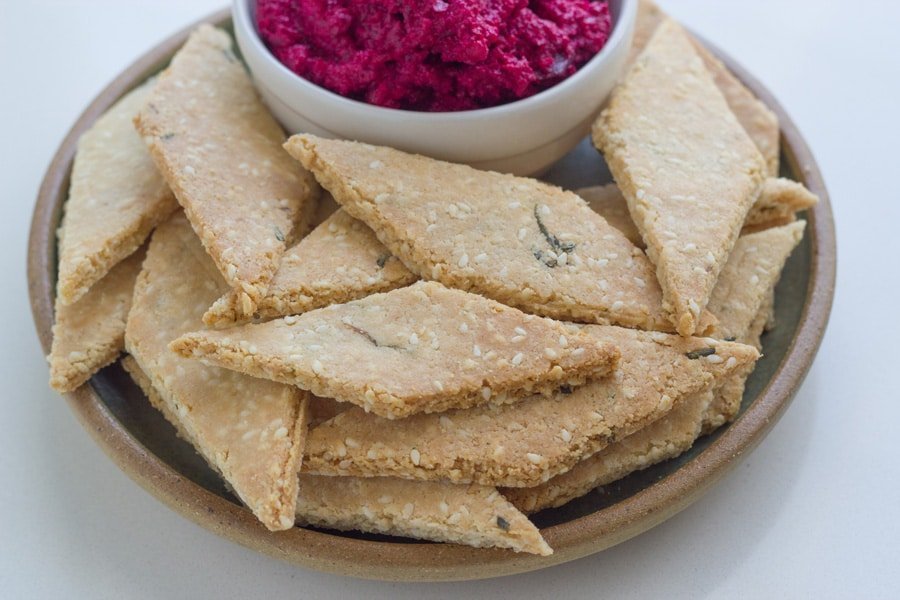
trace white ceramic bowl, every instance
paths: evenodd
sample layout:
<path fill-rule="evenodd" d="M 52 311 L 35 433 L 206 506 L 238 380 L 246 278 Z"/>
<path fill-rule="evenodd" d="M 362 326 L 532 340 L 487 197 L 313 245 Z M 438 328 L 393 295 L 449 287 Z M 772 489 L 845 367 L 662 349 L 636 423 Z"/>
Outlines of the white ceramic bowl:
<path fill-rule="evenodd" d="M 628 57 L 637 11 L 637 0 L 610 0 L 613 29 L 604 48 L 571 77 L 536 95 L 501 106 L 467 111 L 434 113 L 383 108 L 343 97 L 297 76 L 275 58 L 260 39 L 255 24 L 255 0 L 234 0 L 232 11 L 237 42 L 262 98 L 289 133 L 307 132 L 327 137 L 356 140 L 400 149 L 454 162 L 466 163 L 479 168 L 524 175 L 542 172 L 572 149 L 588 133 L 591 124 L 618 78 Z"/>

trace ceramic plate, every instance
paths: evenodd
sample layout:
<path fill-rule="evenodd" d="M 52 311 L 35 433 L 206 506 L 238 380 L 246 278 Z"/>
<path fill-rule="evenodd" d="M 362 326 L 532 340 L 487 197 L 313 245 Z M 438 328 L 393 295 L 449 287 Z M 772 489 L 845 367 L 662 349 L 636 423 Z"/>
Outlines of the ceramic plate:
<path fill-rule="evenodd" d="M 826 326 L 833 294 L 835 265 L 835 241 L 831 211 L 824 183 L 805 141 L 770 93 L 731 60 L 712 49 L 779 117 L 782 129 L 782 175 L 801 181 L 822 199 L 819 205 L 805 215 L 809 225 L 804 240 L 789 259 L 776 293 L 777 328 L 763 337 L 764 356 L 748 381 L 740 416 L 734 423 L 697 442 L 689 452 L 594 491 L 562 507 L 537 513 L 533 518 L 556 553 L 545 557 L 380 536 L 297 527 L 287 532 L 269 533 L 235 498 L 190 446 L 176 437 L 173 428 L 150 405 L 117 363 L 103 370 L 86 385 L 65 397 L 77 417 L 106 453 L 142 487 L 181 514 L 218 534 L 278 558 L 318 570 L 364 577 L 395 580 L 455 580 L 491 577 L 543 568 L 603 550 L 651 528 L 694 502 L 763 439 L 789 404 L 813 360 Z M 31 227 L 28 266 L 30 296 L 36 327 L 46 353 L 50 348 L 56 261 L 55 233 L 66 196 L 77 139 L 119 97 L 165 66 L 196 23 L 151 49 L 102 91 L 74 125 L 51 162 L 39 193 Z M 545 174 L 544 178 L 569 189 L 609 182 L 610 176 L 598 153 L 585 141 Z M 205 20 L 230 28 L 227 10 Z"/>

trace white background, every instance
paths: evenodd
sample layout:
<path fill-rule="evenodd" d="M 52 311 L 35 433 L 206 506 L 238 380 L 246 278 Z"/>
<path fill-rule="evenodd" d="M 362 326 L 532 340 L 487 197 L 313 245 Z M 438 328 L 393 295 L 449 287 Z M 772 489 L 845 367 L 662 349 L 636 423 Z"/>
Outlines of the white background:
<path fill-rule="evenodd" d="M 366 582 L 303 570 L 257 554 L 211 534 L 168 510 L 115 468 L 82 430 L 62 399 L 47 389 L 47 371 L 30 319 L 24 270 L 27 229 L 39 181 L 59 141 L 90 99 L 137 56 L 175 30 L 220 6 L 224 0 L 0 0 L 0 236 L 2 332 L 0 439 L 0 597 L 140 598 L 435 597 L 773 597 L 897 597 L 900 592 L 900 395 L 897 390 L 900 283 L 900 200 L 897 183 L 900 172 L 900 5 L 889 1 L 761 0 L 742 2 L 663 0 L 665 8 L 740 60 L 774 92 L 810 141 L 831 192 L 839 239 L 839 278 L 831 323 L 814 367 L 789 411 L 759 449 L 699 502 L 656 529 L 604 553 L 536 573 L 482 582 L 420 585 Z"/>

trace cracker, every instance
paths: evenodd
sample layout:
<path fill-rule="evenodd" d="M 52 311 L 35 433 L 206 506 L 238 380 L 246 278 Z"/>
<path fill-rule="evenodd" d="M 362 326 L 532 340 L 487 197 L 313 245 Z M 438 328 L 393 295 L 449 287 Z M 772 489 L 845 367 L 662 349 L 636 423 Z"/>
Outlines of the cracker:
<path fill-rule="evenodd" d="M 714 56 L 699 40 L 692 38 L 694 47 L 735 116 L 764 157 L 769 175 L 776 176 L 779 170 L 779 126 L 777 116 L 763 103 Z M 628 65 L 633 63 L 646 46 L 656 29 L 668 16 L 651 0 L 640 0 L 638 13 Z"/>
<path fill-rule="evenodd" d="M 780 147 L 780 129 L 777 116 L 763 103 L 717 58 L 699 41 L 692 38 L 694 47 L 737 120 L 746 132 L 765 160 L 767 174 L 772 177 L 777 176 L 779 169 Z"/>
<path fill-rule="evenodd" d="M 808 190 L 801 183 L 781 178 L 767 178 L 764 183 L 758 198 L 749 211 L 740 235 L 744 235 L 787 224 L 796 221 L 795 213 L 813 207 L 818 201 L 817 196 Z M 585 200 L 593 210 L 605 218 L 607 222 L 618 230 L 633 244 L 641 248 L 645 247 L 643 240 L 629 213 L 626 199 L 614 182 L 604 185 L 587 187 L 576 190 L 577 194 Z"/>
<path fill-rule="evenodd" d="M 579 461 L 624 438 L 666 414 L 684 396 L 704 390 L 742 366 L 756 360 L 759 352 L 748 346 L 702 338 L 683 338 L 656 332 L 643 332 L 609 326 L 585 326 L 583 331 L 597 340 L 611 341 L 621 349 L 621 359 L 614 376 L 548 397 L 537 395 L 514 404 L 481 407 L 432 415 L 416 415 L 400 421 L 387 421 L 352 408 L 309 432 L 304 469 L 316 474 L 367 476 L 394 476 L 408 479 L 435 480 L 513 487 L 532 486 L 570 469 Z"/>
<path fill-rule="evenodd" d="M 679 334 L 693 334 L 719 273 L 733 247 L 748 211 L 759 193 L 767 169 L 762 156 L 734 116 L 682 29 L 671 20 L 662 23 L 622 83 L 615 89 L 609 103 L 593 126 L 593 136 L 627 201 L 630 212 L 647 245 L 649 258 L 655 263 L 664 298 Z"/>
<path fill-rule="evenodd" d="M 709 305 L 720 317 L 715 336 L 731 339 L 760 348 L 760 337 L 771 312 L 774 301 L 774 289 L 788 257 L 802 238 L 806 221 L 798 221 L 788 225 L 742 236 L 737 242 L 730 258 L 720 276 Z M 703 433 L 707 434 L 727 422 L 732 422 L 739 412 L 746 380 L 753 368 L 749 366 L 729 378 L 718 391 L 703 420 Z"/>
<path fill-rule="evenodd" d="M 796 213 L 814 207 L 818 202 L 818 197 L 799 182 L 784 178 L 767 178 L 763 185 L 759 197 L 748 214 L 745 223 L 745 227 L 776 226 L 792 222 Z"/>
<path fill-rule="evenodd" d="M 284 139 L 283 131 L 260 101 L 246 72 L 231 50 L 231 39 L 225 32 L 207 25 L 200 25 L 162 74 L 135 122 L 159 168 L 226 282 L 240 294 L 242 305 L 249 314 L 263 297 L 305 203 L 317 196 L 318 190 L 311 176 L 293 162 L 280 146 Z"/>
<path fill-rule="evenodd" d="M 565 324 L 521 312 L 477 295 L 447 288 L 437 282 L 420 282 L 408 287 L 266 323 L 246 325 L 222 331 L 202 331 L 182 336 L 171 345 L 181 356 L 192 357 L 252 375 L 299 386 L 317 395 L 355 404 L 386 418 L 400 418 L 416 413 L 469 407 L 488 402 L 503 402 L 534 392 L 550 392 L 561 385 L 579 385 L 587 379 L 608 375 L 619 353 L 612 345 L 576 332 L 570 334 Z"/>
<path fill-rule="evenodd" d="M 177 202 L 154 164 L 146 147 L 132 125 L 132 120 L 147 98 L 155 82 L 151 80 L 126 95 L 114 105 L 79 139 L 73 165 L 69 195 L 65 208 L 65 215 L 59 233 L 59 258 L 57 291 L 58 303 L 64 306 L 73 304 L 117 264 L 137 250 L 153 229 L 177 208 Z"/>
<path fill-rule="evenodd" d="M 788 257 L 801 240 L 805 227 L 805 221 L 797 221 L 790 224 L 740 237 L 711 295 L 709 307 L 718 319 L 714 335 L 723 339 L 731 338 L 743 341 L 750 326 L 778 279 Z"/>
<path fill-rule="evenodd" d="M 113 362 L 124 348 L 125 324 L 131 304 L 135 281 L 141 268 L 143 251 L 134 253 L 119 263 L 74 304 L 64 305 L 57 296 L 51 349 L 48 359 L 50 366 L 50 386 L 58 392 L 68 392 L 77 388 L 103 367 Z"/>
<path fill-rule="evenodd" d="M 524 488 L 505 488 L 501 490 L 505 497 L 516 507 L 527 514 L 535 513 L 546 508 L 557 507 L 584 495 L 594 489 L 622 478 L 632 473 L 677 456 L 690 449 L 700 432 L 703 415 L 712 400 L 713 390 L 707 390 L 686 397 L 667 414 L 653 423 L 577 464 L 570 470 L 534 487 Z"/>
<path fill-rule="evenodd" d="M 343 303 L 406 286 L 414 282 L 417 278 L 378 241 L 371 229 L 339 209 L 307 236 L 285 253 L 265 295 L 258 305 L 254 314 L 243 314 L 239 294 L 232 290 L 216 302 L 204 316 L 204 323 L 213 326 L 229 326 L 256 318 L 264 320 L 306 312 L 332 304 Z"/>
<path fill-rule="evenodd" d="M 441 482 L 416 482 L 393 478 L 326 477 L 302 474 L 297 510 L 298 522 L 342 530 L 356 530 L 463 544 L 476 547 L 497 547 L 546 556 L 552 554 L 552 550 L 532 523 L 492 487 L 476 485 L 457 485 Z"/>
<path fill-rule="evenodd" d="M 287 529 L 293 525 L 297 486 L 296 474 L 302 457 L 305 410 L 304 394 L 295 388 L 249 377 L 182 358 L 169 350 L 167 344 L 178 335 L 201 325 L 201 317 L 207 306 L 226 288 L 184 216 L 178 214 L 155 231 L 136 287 L 132 309 L 129 315 L 125 335 L 126 348 L 147 376 L 198 451 L 216 468 L 255 515 L 271 530 Z"/>
<path fill-rule="evenodd" d="M 662 307 L 662 295 L 652 266 L 645 255 L 585 204 L 577 195 L 536 180 L 489 172 L 356 142 L 327 140 L 308 135 L 293 136 L 284 147 L 308 168 L 349 214 L 371 226 L 380 241 L 421 278 L 439 281 L 449 287 L 470 290 L 531 313 L 557 318 L 604 324 L 609 322 L 648 329 L 672 328 Z"/>

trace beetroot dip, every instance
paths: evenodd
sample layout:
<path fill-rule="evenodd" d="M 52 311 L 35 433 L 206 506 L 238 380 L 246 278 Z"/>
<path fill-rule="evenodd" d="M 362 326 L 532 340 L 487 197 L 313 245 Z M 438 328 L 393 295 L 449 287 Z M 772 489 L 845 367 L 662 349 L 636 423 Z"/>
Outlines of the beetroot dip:
<path fill-rule="evenodd" d="M 495 106 L 527 97 L 553 86 L 573 74 L 604 46 L 612 28 L 607 0 L 331 0 L 257 0 L 257 26 L 263 40 L 279 61 L 303 78 L 343 96 L 380 106 L 418 111 L 457 111 Z"/>

